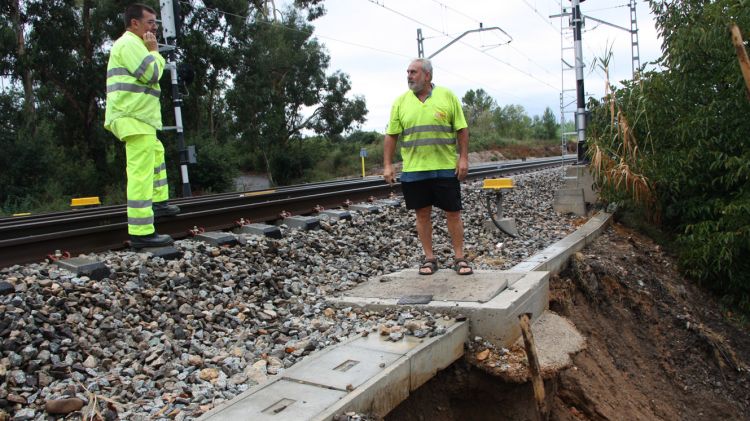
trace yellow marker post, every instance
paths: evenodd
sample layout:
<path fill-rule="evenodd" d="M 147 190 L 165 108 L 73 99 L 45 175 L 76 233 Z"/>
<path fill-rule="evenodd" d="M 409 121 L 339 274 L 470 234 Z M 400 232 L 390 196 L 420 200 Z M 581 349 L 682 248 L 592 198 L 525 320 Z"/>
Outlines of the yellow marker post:
<path fill-rule="evenodd" d="M 367 151 L 364 147 L 360 149 L 361 164 L 362 172 L 362 178 L 366 177 L 365 176 L 365 158 L 367 155 Z"/>

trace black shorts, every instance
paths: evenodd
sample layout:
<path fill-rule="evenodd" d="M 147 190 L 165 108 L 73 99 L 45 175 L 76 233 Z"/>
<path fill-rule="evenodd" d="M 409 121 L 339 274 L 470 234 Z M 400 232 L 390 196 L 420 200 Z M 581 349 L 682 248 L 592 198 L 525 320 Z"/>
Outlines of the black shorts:
<path fill-rule="evenodd" d="M 462 210 L 461 201 L 461 193 L 460 184 L 457 178 L 436 178 L 412 182 L 402 182 L 401 185 L 407 209 L 418 209 L 434 205 L 445 211 L 452 212 Z"/>

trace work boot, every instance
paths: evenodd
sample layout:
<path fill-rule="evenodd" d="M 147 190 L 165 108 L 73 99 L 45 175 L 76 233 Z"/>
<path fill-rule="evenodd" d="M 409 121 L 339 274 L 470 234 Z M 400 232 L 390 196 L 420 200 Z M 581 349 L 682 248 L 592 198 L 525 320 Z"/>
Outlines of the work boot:
<path fill-rule="evenodd" d="M 170 205 L 168 202 L 165 201 L 161 202 L 156 202 L 152 204 L 153 214 L 154 212 L 154 217 L 168 216 L 172 216 L 176 215 L 180 213 L 180 208 L 176 205 Z"/>
<path fill-rule="evenodd" d="M 167 246 L 172 244 L 174 241 L 172 237 L 168 235 L 164 234 L 158 234 L 154 232 L 154 233 L 148 235 L 140 236 L 134 235 L 130 235 L 130 242 L 132 247 L 136 249 L 147 248 L 154 248 Z"/>

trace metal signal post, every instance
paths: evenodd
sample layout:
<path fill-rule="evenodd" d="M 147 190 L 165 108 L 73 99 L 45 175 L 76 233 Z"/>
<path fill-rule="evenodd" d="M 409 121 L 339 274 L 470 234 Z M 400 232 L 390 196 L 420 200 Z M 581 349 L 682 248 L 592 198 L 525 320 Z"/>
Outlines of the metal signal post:
<path fill-rule="evenodd" d="M 572 0 L 572 23 L 574 27 L 575 70 L 576 76 L 577 107 L 575 118 L 578 143 L 577 146 L 577 153 L 578 163 L 580 164 L 585 162 L 586 147 L 585 140 L 586 121 L 584 79 L 584 68 L 582 46 L 581 29 L 583 25 L 583 18 L 581 13 L 579 0 Z"/>
<path fill-rule="evenodd" d="M 195 154 L 194 147 L 190 146 L 186 148 L 184 140 L 183 124 L 181 112 L 182 100 L 181 94 L 179 90 L 177 66 L 175 60 L 175 56 L 177 33 L 176 25 L 177 17 L 174 5 L 173 0 L 160 0 L 160 5 L 161 21 L 165 45 L 160 46 L 160 52 L 165 52 L 168 58 L 166 67 L 170 70 L 171 78 L 172 92 L 174 105 L 175 123 L 175 127 L 164 127 L 164 129 L 172 129 L 176 130 L 177 143 L 180 161 L 180 165 L 182 185 L 182 197 L 191 197 L 192 195 L 188 172 L 188 164 L 195 163 Z"/>

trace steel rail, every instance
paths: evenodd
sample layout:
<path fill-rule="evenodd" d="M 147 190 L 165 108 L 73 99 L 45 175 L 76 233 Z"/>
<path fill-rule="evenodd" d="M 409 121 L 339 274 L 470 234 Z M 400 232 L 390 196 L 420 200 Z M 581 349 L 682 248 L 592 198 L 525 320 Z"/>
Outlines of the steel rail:
<path fill-rule="evenodd" d="M 400 193 L 400 182 L 387 186 L 380 177 L 371 176 L 363 179 L 351 179 L 291 186 L 281 188 L 201 196 L 170 201 L 181 206 L 181 212 L 178 216 L 158 218 L 156 224 L 159 232 L 169 234 L 178 239 L 188 237 L 196 227 L 207 231 L 228 229 L 249 222 L 271 222 L 279 220 L 283 212 L 299 215 L 314 213 L 316 208 L 340 208 L 351 202 L 368 201 L 375 197 L 387 197 L 392 194 Z M 118 205 L 78 210 L 0 219 L 0 267 L 38 261 L 57 251 L 74 255 L 126 247 L 128 237 L 126 209 L 124 205 Z M 563 161 L 560 157 L 474 166 L 470 170 L 468 178 L 478 178 L 531 171 L 546 167 L 575 162 L 575 156 L 568 156 Z"/>

